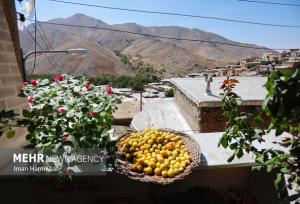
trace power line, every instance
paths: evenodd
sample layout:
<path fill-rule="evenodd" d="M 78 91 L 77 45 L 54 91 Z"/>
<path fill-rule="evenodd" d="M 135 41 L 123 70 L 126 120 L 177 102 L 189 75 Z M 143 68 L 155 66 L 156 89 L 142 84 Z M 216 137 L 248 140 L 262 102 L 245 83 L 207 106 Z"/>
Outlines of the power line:
<path fill-rule="evenodd" d="M 36 32 L 37 30 L 41 37 L 41 38 L 46 46 L 46 50 L 48 48 L 49 51 L 49 48 L 45 42 L 45 39 L 44 41 L 43 37 L 39 31 L 36 26 L 37 20 L 35 4 L 34 6 L 34 13 L 35 21 L 34 25 L 31 19 L 30 21 L 31 23 L 34 27 L 35 36 L 33 37 L 31 33 L 29 32 L 27 28 L 26 27 L 26 31 L 31 38 L 34 44 L 35 51 L 34 60 L 34 66 L 32 72 L 31 70 L 31 75 L 34 72 L 36 64 L 36 46 L 38 45 L 41 50 L 43 50 L 42 46 L 37 42 L 36 36 Z M 46 53 L 45 55 L 47 59 L 53 67 L 54 69 L 55 67 L 54 63 L 50 59 Z M 25 21 L 25 19 L 26 19 L 24 15 L 21 15 L 23 19 L 21 20 Z M 48 44 L 49 42 L 43 30 L 42 31 L 46 37 Z M 23 2 L 19 1 L 21 7 L 22 7 L 22 3 Z M 41 29 L 43 28 L 40 25 Z"/>
<path fill-rule="evenodd" d="M 34 25 L 32 20 L 30 20 L 31 23 L 34 27 L 34 38 L 32 35 L 28 30 L 26 27 L 26 31 L 31 38 L 34 44 L 34 48 L 35 52 L 34 57 L 34 63 L 33 68 L 31 72 L 32 73 L 33 73 L 36 67 L 36 58 L 37 44 L 41 50 L 43 50 L 42 46 L 37 42 L 36 34 L 37 30 L 41 36 L 42 40 L 43 39 L 44 43 L 46 42 L 44 40 L 41 34 L 38 30 L 36 26 L 37 19 L 36 15 L 36 11 L 35 4 L 34 5 Z M 46 56 L 47 58 L 50 63 L 53 67 L 55 67 L 54 65 L 47 55 Z M 19 2 L 21 7 L 22 7 L 22 3 L 21 1 Z M 23 17 L 22 18 L 26 19 L 23 14 Z M 45 44 L 46 46 L 47 48 L 47 45 Z"/>
<path fill-rule="evenodd" d="M 30 20 L 32 27 L 33 25 L 35 29 L 36 27 L 38 34 L 39 32 L 40 37 L 43 42 L 45 46 L 46 51 L 47 50 L 50 50 L 48 45 L 43 37 L 43 36 L 37 27 L 32 20 Z"/>
<path fill-rule="evenodd" d="M 279 2 L 274 2 L 264 1 L 248 0 L 238 0 L 236 1 L 246 2 L 253 3 L 268 4 L 274 5 L 287 6 L 295 6 L 299 7 L 300 5 L 300 4 L 283 3 Z"/>
<path fill-rule="evenodd" d="M 34 38 L 30 32 L 27 30 L 29 29 L 25 29 L 27 33 L 30 37 L 32 40 L 34 44 L 34 41 L 35 43 Z M 38 47 L 42 50 L 44 50 L 42 46 L 37 42 Z"/>
<path fill-rule="evenodd" d="M 92 7 L 107 9 L 134 12 L 143 13 L 156 14 L 167 15 L 178 16 L 196 18 L 207 19 L 224 21 L 231 22 L 249 24 L 264 26 L 280 27 L 291 28 L 300 28 L 300 25 L 293 25 L 275 24 L 258 22 L 250 21 L 245 21 L 241 20 L 224 18 L 208 16 L 204 16 L 188 14 L 178 13 L 164 12 L 160 11 L 142 10 L 125 8 L 113 7 L 99 5 L 82 3 L 74 2 L 59 0 L 49 0 L 49 1 L 61 3 L 76 5 Z"/>
<path fill-rule="evenodd" d="M 141 36 L 157 38 L 171 40 L 183 41 L 196 42 L 210 43 L 227 45 L 232 46 L 245 48 L 254 49 L 267 50 L 265 49 L 282 50 L 286 50 L 288 49 L 278 48 L 274 48 L 256 47 L 239 44 L 236 44 L 224 42 L 215 41 L 207 40 L 194 39 L 184 38 L 179 38 L 164 36 L 155 35 L 143 33 L 134 32 L 130 31 L 121 30 L 117 29 L 100 27 L 92 26 L 79 25 L 69 24 L 59 23 L 49 22 L 39 21 L 40 23 L 45 24 L 61 26 L 72 27 L 86 28 L 93 29 L 106 30 L 115 32 L 119 32 L 129 34 L 139 35 Z"/>
<path fill-rule="evenodd" d="M 33 24 L 32 20 L 30 20 L 32 25 L 33 25 L 38 32 L 40 36 L 46 47 L 45 46 L 46 50 L 50 51 L 48 50 L 50 50 L 46 42 L 41 33 L 37 27 L 36 24 Z M 46 56 L 49 61 L 53 67 L 54 70 L 56 66 L 57 68 L 57 64 L 51 60 L 51 58 L 45 53 Z M 41 48 L 41 45 L 40 47 L 43 51 L 45 49 Z M 32 73 L 34 71 L 33 69 Z"/>
<path fill-rule="evenodd" d="M 36 14 L 35 1 L 34 4 L 34 23 L 35 21 L 34 25 L 35 27 L 34 33 L 35 31 L 34 36 L 34 51 L 35 49 L 34 58 L 34 65 L 31 73 L 33 73 L 36 67 L 36 54 L 37 54 L 36 52 L 37 48 L 36 50 L 37 46 L 37 37 L 36 39 L 37 35 L 36 37 L 37 32 L 36 21 L 37 21 L 36 18 Z"/>
<path fill-rule="evenodd" d="M 40 24 L 39 21 L 37 22 L 39 27 L 43 34 L 46 40 L 48 45 L 48 49 L 51 48 L 49 49 L 53 49 L 53 48 L 50 43 L 44 31 L 44 30 Z"/>
<path fill-rule="evenodd" d="M 34 44 L 35 42 L 34 37 L 28 30 L 27 28 L 26 31 L 28 35 L 29 35 L 33 42 Z M 54 68 L 55 66 L 50 59 L 46 53 L 45 55 L 47 59 Z M 37 42 L 36 41 L 37 46 L 42 50 L 44 50 L 41 45 Z M 34 69 L 33 71 L 30 72 L 33 73 Z"/>

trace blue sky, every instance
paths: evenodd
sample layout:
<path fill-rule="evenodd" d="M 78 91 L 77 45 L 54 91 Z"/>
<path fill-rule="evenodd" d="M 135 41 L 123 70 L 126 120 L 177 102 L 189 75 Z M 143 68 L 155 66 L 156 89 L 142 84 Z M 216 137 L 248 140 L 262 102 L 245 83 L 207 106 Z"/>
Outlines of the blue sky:
<path fill-rule="evenodd" d="M 68 17 L 76 13 L 82 13 L 101 20 L 107 23 L 112 24 L 132 22 L 146 26 L 180 26 L 192 28 L 196 28 L 221 35 L 229 39 L 246 43 L 251 43 L 266 46 L 272 48 L 300 48 L 300 28 L 292 28 L 270 27 L 254 25 L 235 23 L 213 20 L 150 14 L 137 13 L 104 9 L 65 4 L 53 2 L 46 0 L 37 0 L 37 17 L 42 21 L 60 17 Z M 277 24 L 300 25 L 300 7 L 299 7 L 259 4 L 243 2 L 235 0 L 147 0 L 87 0 L 83 1 L 75 0 L 69 0 L 69 1 L 102 5 L 106 6 L 159 11 L 182 13 L 192 14 L 197 15 L 210 16 L 260 22 Z M 268 0 L 268 1 L 288 3 L 300 4 L 300 0 Z"/>

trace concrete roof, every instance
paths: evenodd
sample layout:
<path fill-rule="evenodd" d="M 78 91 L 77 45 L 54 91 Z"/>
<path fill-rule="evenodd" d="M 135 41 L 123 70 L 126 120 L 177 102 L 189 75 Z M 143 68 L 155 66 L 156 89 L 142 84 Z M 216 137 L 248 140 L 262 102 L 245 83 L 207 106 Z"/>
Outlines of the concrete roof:
<path fill-rule="evenodd" d="M 211 87 L 212 95 L 206 94 L 206 90 L 207 82 L 205 82 L 205 77 L 201 78 L 172 78 L 171 83 L 178 89 L 185 94 L 188 98 L 201 107 L 216 107 L 221 105 L 221 100 L 220 93 L 222 93 L 221 86 L 226 77 L 213 77 L 213 82 L 211 82 Z M 243 100 L 243 105 L 261 105 L 267 93 L 266 89 L 262 86 L 266 83 L 267 79 L 266 77 L 233 77 L 240 81 L 234 90 Z"/>
<path fill-rule="evenodd" d="M 191 136 L 199 143 L 201 154 L 201 156 L 199 168 L 214 168 L 235 167 L 252 166 L 255 162 L 255 158 L 253 154 L 246 154 L 241 158 L 236 158 L 230 163 L 227 162 L 227 160 L 233 153 L 233 151 L 229 149 L 225 149 L 222 147 L 218 147 L 218 143 L 224 132 L 202 133 L 197 132 L 193 131 L 184 118 L 181 113 L 174 100 L 175 99 L 168 99 L 166 100 L 155 100 L 146 104 L 145 105 L 143 111 L 135 115 L 131 124 L 132 128 L 137 131 L 143 131 L 148 128 L 157 129 L 172 129 L 177 131 L 182 132 Z M 284 132 L 281 136 L 275 137 L 274 131 L 270 131 L 272 132 L 264 136 L 265 142 L 261 143 L 255 142 L 253 144 L 256 148 L 260 149 L 271 148 L 279 149 L 283 151 L 287 151 L 288 149 L 278 145 L 271 142 L 275 141 L 279 141 L 285 137 L 292 137 L 288 134 Z"/>
<path fill-rule="evenodd" d="M 132 128 L 137 131 L 142 131 L 148 128 L 152 128 L 156 129 L 161 128 L 168 128 L 181 131 L 184 130 L 188 131 L 191 129 L 186 121 L 180 112 L 180 111 L 176 105 L 173 98 L 166 98 L 164 99 L 156 99 L 158 100 L 149 99 L 149 102 L 143 106 L 143 111 L 136 114 L 133 119 L 131 123 Z"/>
<path fill-rule="evenodd" d="M 233 150 L 223 148 L 222 146 L 218 147 L 218 143 L 224 132 L 215 132 L 213 133 L 194 133 L 194 138 L 199 144 L 201 152 L 201 157 L 200 166 L 201 168 L 220 167 L 227 167 L 225 166 L 231 167 L 252 166 L 255 162 L 255 156 L 251 153 L 247 154 L 246 152 L 242 158 L 235 158 L 231 163 L 227 162 L 227 159 L 233 154 Z M 291 137 L 291 135 L 287 133 L 283 133 L 283 134 L 277 137 L 275 135 L 275 131 L 273 130 L 264 136 L 265 142 L 261 143 L 255 141 L 253 144 L 258 150 L 271 148 L 276 149 L 287 152 L 289 148 L 285 148 L 277 144 L 273 144 L 273 142 L 280 142 L 283 138 L 287 137 Z"/>

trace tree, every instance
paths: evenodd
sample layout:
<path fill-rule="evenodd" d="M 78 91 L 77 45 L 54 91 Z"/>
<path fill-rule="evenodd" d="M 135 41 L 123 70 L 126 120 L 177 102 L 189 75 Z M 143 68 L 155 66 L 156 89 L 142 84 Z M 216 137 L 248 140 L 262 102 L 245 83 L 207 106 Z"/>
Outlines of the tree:
<path fill-rule="evenodd" d="M 254 113 L 246 113 L 241 110 L 241 99 L 233 90 L 238 81 L 234 79 L 226 79 L 221 87 L 224 92 L 222 102 L 222 107 L 224 115 L 228 120 L 226 130 L 219 142 L 219 145 L 234 150 L 233 155 L 227 160 L 230 162 L 236 157 L 241 158 L 245 152 L 251 152 L 255 154 L 256 158 L 256 163 L 252 169 L 255 170 L 265 170 L 269 172 L 275 172 L 277 176 L 274 182 L 280 198 L 286 198 L 289 200 L 294 200 L 300 197 L 300 192 L 287 198 L 286 188 L 291 188 L 293 184 L 300 186 L 300 95 L 300 70 L 299 68 L 294 71 L 274 72 L 270 75 L 265 86 L 268 92 L 262 106 L 262 110 L 257 109 Z M 272 130 L 275 130 L 275 135 L 278 136 L 285 132 L 289 133 L 292 136 L 285 138 L 281 141 L 277 143 L 281 146 L 286 147 L 290 150 L 287 153 L 278 149 L 265 149 L 259 150 L 253 145 L 253 141 L 264 142 L 263 136 Z M 262 125 L 264 120 L 264 114 L 271 119 L 271 124 L 266 131 Z M 287 184 L 284 186 L 284 175 L 288 175 Z"/>

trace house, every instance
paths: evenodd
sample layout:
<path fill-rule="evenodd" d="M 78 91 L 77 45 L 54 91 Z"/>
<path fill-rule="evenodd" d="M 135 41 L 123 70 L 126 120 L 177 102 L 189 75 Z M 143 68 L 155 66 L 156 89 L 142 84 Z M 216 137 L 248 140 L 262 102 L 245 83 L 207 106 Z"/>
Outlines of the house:
<path fill-rule="evenodd" d="M 224 66 L 226 67 L 224 68 L 231 69 L 241 68 L 241 66 L 240 65 L 232 64 L 228 64 Z"/>
<path fill-rule="evenodd" d="M 264 53 L 262 56 L 262 61 L 281 61 L 282 59 L 282 53 Z"/>
<path fill-rule="evenodd" d="M 239 76 L 247 73 L 248 71 L 248 69 L 246 68 L 237 68 L 233 70 L 234 72 L 234 76 Z"/>
<path fill-rule="evenodd" d="M 214 77 L 212 82 L 207 82 L 204 77 L 202 78 L 173 78 L 171 81 L 173 85 L 175 101 L 183 116 L 191 128 L 200 132 L 213 132 L 224 131 L 225 129 L 226 118 L 223 116 L 223 112 L 221 106 L 221 95 L 222 91 L 220 88 L 225 78 L 226 77 Z M 251 111 L 261 106 L 266 94 L 266 89 L 262 86 L 267 82 L 267 77 L 236 77 L 240 82 L 235 89 L 235 91 L 243 100 L 244 111 Z M 206 92 L 208 84 L 210 87 L 211 93 Z"/>
<path fill-rule="evenodd" d="M 285 53 L 285 56 L 283 61 L 282 59 L 282 64 L 278 66 L 275 66 L 275 69 L 278 70 L 289 70 L 293 69 L 298 68 L 300 67 L 300 49 L 290 49 L 289 51 Z"/>
<path fill-rule="evenodd" d="M 241 68 L 245 68 L 247 69 L 251 68 L 256 67 L 259 65 L 260 65 L 261 61 L 261 58 L 255 57 L 245 57 L 241 59 L 240 62 Z"/>
<path fill-rule="evenodd" d="M 300 57 L 300 48 L 298 49 L 289 49 L 289 53 L 290 57 Z"/>

